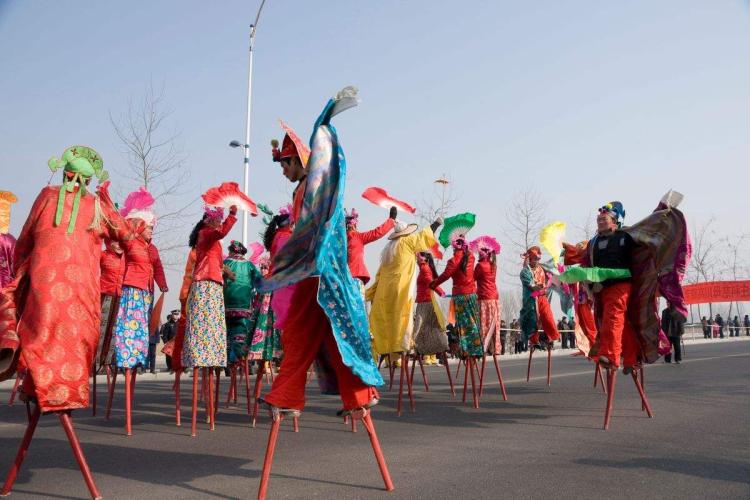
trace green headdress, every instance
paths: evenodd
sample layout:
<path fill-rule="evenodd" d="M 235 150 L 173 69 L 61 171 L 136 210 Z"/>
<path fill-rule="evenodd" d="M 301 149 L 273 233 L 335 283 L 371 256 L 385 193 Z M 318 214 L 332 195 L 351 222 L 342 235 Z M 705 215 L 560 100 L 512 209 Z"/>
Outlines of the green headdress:
<path fill-rule="evenodd" d="M 74 196 L 72 211 L 67 230 L 68 234 L 73 232 L 78 214 L 81 196 L 86 190 L 86 180 L 95 175 L 100 183 L 108 179 L 108 174 L 103 168 L 103 161 L 97 152 L 91 148 L 84 146 L 77 145 L 67 148 L 64 152 L 61 159 L 54 157 L 48 161 L 48 165 L 53 173 L 62 167 L 64 173 L 63 182 L 59 195 L 55 217 L 54 226 L 58 227 L 62 219 L 65 197 L 67 192 L 73 192 L 76 186 L 80 186 Z"/>

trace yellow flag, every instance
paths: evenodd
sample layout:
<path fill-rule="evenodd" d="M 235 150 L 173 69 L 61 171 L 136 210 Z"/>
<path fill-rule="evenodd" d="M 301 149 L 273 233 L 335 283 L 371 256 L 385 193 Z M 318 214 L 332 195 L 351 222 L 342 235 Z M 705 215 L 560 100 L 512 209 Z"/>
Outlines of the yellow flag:
<path fill-rule="evenodd" d="M 540 244 L 551 256 L 555 264 L 557 265 L 563 248 L 562 243 L 565 234 L 566 224 L 560 221 L 555 221 L 545 226 L 541 231 L 539 237 Z"/>

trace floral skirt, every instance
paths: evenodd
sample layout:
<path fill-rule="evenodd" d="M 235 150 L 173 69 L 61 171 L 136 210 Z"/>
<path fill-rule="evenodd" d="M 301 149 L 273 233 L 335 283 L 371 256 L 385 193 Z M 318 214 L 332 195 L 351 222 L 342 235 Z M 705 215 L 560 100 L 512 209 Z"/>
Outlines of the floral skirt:
<path fill-rule="evenodd" d="M 258 294 L 254 302 L 253 311 L 253 316 L 250 322 L 252 335 L 250 343 L 248 359 L 253 360 L 264 360 L 268 361 L 282 356 L 281 333 L 279 329 L 274 327 L 275 319 L 273 308 L 271 306 L 272 298 L 272 294 Z"/>
<path fill-rule="evenodd" d="M 147 360 L 149 343 L 149 319 L 153 298 L 152 294 L 144 290 L 128 286 L 123 286 L 115 328 L 115 353 L 117 366 L 123 368 L 134 368 L 140 364 L 145 365 Z"/>
<path fill-rule="evenodd" d="M 432 302 L 421 302 L 416 304 L 414 320 L 414 339 L 417 352 L 422 355 L 428 355 L 442 353 L 448 350 L 448 339 L 447 335 L 440 326 Z"/>
<path fill-rule="evenodd" d="M 459 338 L 459 350 L 461 356 L 483 356 L 483 350 L 480 332 L 480 315 L 478 302 L 476 294 L 467 294 L 463 295 L 454 295 L 452 299 L 455 311 L 455 330 Z"/>
<path fill-rule="evenodd" d="M 500 326 L 500 303 L 496 298 L 491 300 L 479 300 L 481 324 L 481 330 L 480 331 L 485 352 L 489 353 L 500 354 L 502 349 Z"/>
<path fill-rule="evenodd" d="M 187 302 L 187 320 L 182 357 L 183 365 L 187 367 L 221 367 L 226 366 L 227 352 L 227 336 L 222 285 L 216 282 L 208 280 L 192 282 L 189 292 Z"/>

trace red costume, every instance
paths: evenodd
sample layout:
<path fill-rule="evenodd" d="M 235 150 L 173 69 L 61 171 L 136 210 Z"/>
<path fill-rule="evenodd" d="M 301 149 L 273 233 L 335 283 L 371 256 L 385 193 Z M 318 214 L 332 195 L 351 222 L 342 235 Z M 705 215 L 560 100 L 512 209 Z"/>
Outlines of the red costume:
<path fill-rule="evenodd" d="M 417 286 L 416 303 L 420 303 L 431 302 L 431 291 L 430 284 L 435 278 L 435 277 L 429 264 L 426 260 L 418 263 L 419 269 L 419 273 L 417 279 Z M 441 296 L 446 295 L 442 288 L 439 286 L 435 288 L 435 292 Z"/>
<path fill-rule="evenodd" d="M 230 213 L 223 222 L 220 229 L 216 229 L 207 226 L 202 228 L 199 233 L 196 248 L 196 261 L 193 273 L 193 282 L 199 281 L 208 280 L 223 284 L 223 262 L 222 251 L 220 240 L 226 236 L 237 220 L 235 216 Z"/>
<path fill-rule="evenodd" d="M 451 278 L 452 280 L 452 295 L 465 295 L 474 294 L 478 291 L 474 277 L 474 268 L 475 258 L 469 251 L 466 269 L 462 269 L 461 262 L 466 251 L 464 250 L 456 250 L 451 258 L 448 262 L 443 272 L 435 281 L 434 288 Z"/>
<path fill-rule="evenodd" d="M 477 286 L 477 292 L 478 300 L 497 300 L 499 297 L 496 282 L 496 277 L 497 267 L 492 265 L 491 260 L 480 260 L 477 264 L 474 270 L 474 276 Z"/>
<path fill-rule="evenodd" d="M 350 271 L 353 277 L 361 280 L 363 284 L 367 284 L 370 279 L 370 275 L 366 267 L 364 260 L 364 246 L 380 239 L 393 229 L 395 223 L 394 219 L 389 218 L 376 228 L 365 232 L 359 232 L 354 229 L 347 231 L 347 242 L 348 262 Z"/>
<path fill-rule="evenodd" d="M 100 260 L 100 268 L 101 272 L 100 281 L 100 291 L 101 295 L 106 295 L 120 297 L 125 271 L 125 261 L 123 253 L 117 253 L 111 249 L 108 245 L 106 249 L 102 252 Z"/>

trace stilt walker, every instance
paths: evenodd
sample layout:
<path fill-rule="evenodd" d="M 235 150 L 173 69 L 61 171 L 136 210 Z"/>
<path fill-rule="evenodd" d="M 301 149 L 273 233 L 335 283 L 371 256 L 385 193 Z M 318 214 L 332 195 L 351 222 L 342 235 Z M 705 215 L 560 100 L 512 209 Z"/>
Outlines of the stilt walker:
<path fill-rule="evenodd" d="M 498 356 L 502 351 L 502 341 L 500 328 L 501 314 L 501 309 L 496 281 L 497 269 L 496 259 L 501 249 L 500 243 L 494 238 L 490 236 L 481 236 L 470 243 L 470 250 L 478 254 L 478 261 L 474 270 L 474 278 L 476 282 L 480 311 L 480 332 L 482 339 L 483 350 L 485 354 L 482 358 L 479 388 L 479 398 L 483 395 L 486 354 L 491 354 L 497 376 L 502 398 L 507 402 L 507 395 L 499 364 Z"/>
<path fill-rule="evenodd" d="M 206 206 L 203 217 L 192 230 L 189 240 L 190 247 L 195 249 L 196 261 L 187 301 L 187 320 L 182 353 L 182 366 L 193 370 L 193 387 L 191 436 L 195 436 L 197 429 L 197 414 L 199 369 L 212 373 L 214 367 L 225 367 L 227 359 L 227 329 L 224 306 L 222 250 L 220 240 L 226 236 L 236 222 L 237 206 L 232 206 L 225 220 L 223 208 L 214 208 Z M 210 404 L 214 392 L 208 387 L 207 406 L 209 429 L 214 427 L 214 415 Z"/>
<path fill-rule="evenodd" d="M 622 365 L 624 375 L 631 375 L 642 402 L 642 407 L 649 416 L 653 414 L 642 384 L 642 363 L 653 363 L 659 356 L 658 343 L 660 323 L 654 307 L 657 292 L 666 299 L 674 313 L 688 317 L 681 285 L 691 253 L 691 247 L 684 215 L 676 208 L 683 196 L 670 190 L 651 215 L 631 227 L 623 227 L 625 211 L 621 202 L 609 202 L 599 209 L 597 220 L 597 235 L 584 247 L 566 246 L 566 261 L 579 262 L 583 266 L 570 268 L 560 277 L 563 282 L 593 282 L 595 309 L 598 333 L 597 341 L 588 354 L 606 372 L 607 386 L 607 401 L 605 409 L 604 430 L 608 429 L 612 412 L 617 372 Z"/>
<path fill-rule="evenodd" d="M 540 264 L 541 256 L 541 249 L 537 246 L 532 246 L 521 256 L 524 260 L 523 268 L 520 274 L 520 278 L 522 286 L 522 308 L 520 312 L 520 324 L 523 337 L 529 341 L 529 357 L 527 373 L 527 381 L 530 380 L 532 358 L 535 351 L 539 349 L 547 349 L 547 385 L 551 386 L 551 351 L 554 345 L 554 341 L 558 340 L 560 336 L 547 296 L 547 277 L 543 268 Z M 540 326 L 543 331 L 543 337 L 539 332 Z"/>
<path fill-rule="evenodd" d="M 19 363 L 25 365 L 27 372 L 22 389 L 23 397 L 33 409 L 29 408 L 29 424 L 15 460 L 0 494 L 9 494 L 33 436 L 39 417 L 42 413 L 57 413 L 93 499 L 100 497 L 72 425 L 71 410 L 85 408 L 89 405 L 89 381 L 99 334 L 100 312 L 99 263 L 103 237 L 121 240 L 131 237 L 129 229 L 111 221 L 117 218 L 107 192 L 106 183 L 99 188 L 99 197 L 87 192 L 90 179 L 95 175 L 101 180 L 106 178 L 101 158 L 93 149 L 82 146 L 74 146 L 67 149 L 60 160 L 53 158 L 48 163 L 52 171 L 63 168 L 63 185 L 45 187 L 37 197 L 17 242 L 14 261 L 15 279 L 1 292 L 0 305 L 0 381 L 12 377 Z"/>
<path fill-rule="evenodd" d="M 304 146 L 288 128 L 281 152 L 276 150 L 275 159 L 280 161 L 286 177 L 293 182 L 299 182 L 294 194 L 294 218 L 297 222 L 293 234 L 273 260 L 274 273 L 260 289 L 265 292 L 296 283 L 291 309 L 283 324 L 284 361 L 269 394 L 264 398 L 270 407 L 273 420 L 257 498 L 263 499 L 266 495 L 279 426 L 285 416 L 298 416 L 305 404 L 304 391 L 309 366 L 317 358 L 321 373 L 332 374 L 336 377 L 321 382 L 327 391 L 340 393 L 343 404 L 342 415 L 348 414 L 353 418 L 361 418 L 367 430 L 387 491 L 393 487 L 370 416 L 370 408 L 379 402 L 375 386 L 384 383 L 372 357 L 365 307 L 356 283 L 347 269 L 343 200 L 346 169 L 344 157 L 334 127 L 330 125 L 330 119 L 339 112 L 356 105 L 356 90 L 348 86 L 328 103 L 316 122 L 310 142 L 313 149 L 309 164 Z"/>
<path fill-rule="evenodd" d="M 458 334 L 458 353 L 461 359 L 465 360 L 464 387 L 464 402 L 468 380 L 471 379 L 474 408 L 479 408 L 478 390 L 479 380 L 475 373 L 477 369 L 477 361 L 484 353 L 480 331 L 480 311 L 476 293 L 477 289 L 474 274 L 475 259 L 470 250 L 466 239 L 468 232 L 474 227 L 476 216 L 469 212 L 447 218 L 439 236 L 440 244 L 445 248 L 452 247 L 454 252 L 441 275 L 434 280 L 430 285 L 433 290 L 449 279 L 453 280 L 451 300 L 455 313 L 454 331 Z"/>
<path fill-rule="evenodd" d="M 122 243 L 125 262 L 125 272 L 122 283 L 122 290 L 114 332 L 116 367 L 125 371 L 125 419 L 126 435 L 132 435 L 132 408 L 136 375 L 133 371 L 145 366 L 147 362 L 150 330 L 149 331 L 151 309 L 154 302 L 153 285 L 155 279 L 163 294 L 168 289 L 158 253 L 151 240 L 156 218 L 152 210 L 154 199 L 144 187 L 129 194 L 119 215 L 124 218 L 123 224 L 129 224 L 135 237 Z"/>

